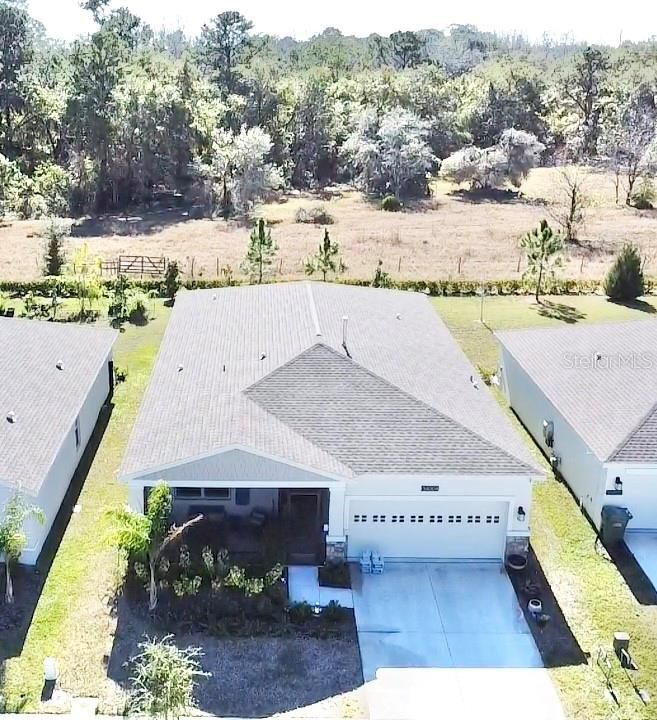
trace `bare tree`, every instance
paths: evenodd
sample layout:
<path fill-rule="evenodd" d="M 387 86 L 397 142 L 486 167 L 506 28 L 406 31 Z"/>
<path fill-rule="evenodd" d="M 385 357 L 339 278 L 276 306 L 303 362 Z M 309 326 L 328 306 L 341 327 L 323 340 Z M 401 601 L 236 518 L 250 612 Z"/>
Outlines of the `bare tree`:
<path fill-rule="evenodd" d="M 654 159 L 650 151 L 656 135 L 655 128 L 655 109 L 644 105 L 634 100 L 627 104 L 619 106 L 608 122 L 602 141 L 608 165 L 614 170 L 616 203 L 619 203 L 621 177 L 625 178 L 625 204 L 630 206 L 636 182 L 641 177 L 651 175 L 654 169 Z"/>
<path fill-rule="evenodd" d="M 579 168 L 573 166 L 561 167 L 558 172 L 557 191 L 554 204 L 548 212 L 551 218 L 559 227 L 565 242 L 577 242 L 579 231 L 584 223 L 585 215 L 586 197 L 584 192 L 585 176 Z"/>

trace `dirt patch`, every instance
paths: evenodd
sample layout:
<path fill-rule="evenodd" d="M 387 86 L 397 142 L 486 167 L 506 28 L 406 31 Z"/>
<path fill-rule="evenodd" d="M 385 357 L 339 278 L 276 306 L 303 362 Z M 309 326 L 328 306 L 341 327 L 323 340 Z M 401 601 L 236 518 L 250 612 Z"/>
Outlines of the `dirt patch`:
<path fill-rule="evenodd" d="M 325 639 L 305 636 L 225 638 L 196 633 L 176 636 L 176 642 L 180 647 L 195 646 L 203 649 L 202 667 L 212 675 L 201 680 L 196 693 L 198 708 L 202 711 L 221 716 L 261 717 L 318 704 L 322 707 L 312 716 L 331 717 L 363 717 L 360 689 L 363 681 L 355 628 L 339 636 Z M 128 660 L 136 654 L 138 645 L 146 635 L 153 638 L 156 634 L 146 621 L 125 607 L 121 607 L 108 673 L 106 694 L 101 703 L 101 711 L 122 711 L 129 674 Z"/>

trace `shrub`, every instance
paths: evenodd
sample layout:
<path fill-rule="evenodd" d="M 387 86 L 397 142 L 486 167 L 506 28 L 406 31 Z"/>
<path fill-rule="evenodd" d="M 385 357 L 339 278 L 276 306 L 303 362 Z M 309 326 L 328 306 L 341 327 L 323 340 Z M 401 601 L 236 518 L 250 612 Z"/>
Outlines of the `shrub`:
<path fill-rule="evenodd" d="M 115 380 L 118 384 L 126 381 L 128 376 L 128 372 L 127 368 L 115 366 L 114 375 L 115 373 Z"/>
<path fill-rule="evenodd" d="M 653 204 L 657 196 L 652 182 L 646 179 L 641 184 L 637 190 L 632 195 L 631 199 L 633 207 L 642 210 L 648 210 L 653 209 Z"/>
<path fill-rule="evenodd" d="M 321 613 L 321 617 L 325 620 L 331 623 L 336 623 L 340 622 L 345 618 L 347 611 L 336 601 L 332 599 L 327 606 L 322 609 Z"/>
<path fill-rule="evenodd" d="M 127 314 L 130 321 L 134 323 L 144 323 L 148 321 L 149 317 L 149 294 L 137 288 L 131 288 L 127 295 Z"/>
<path fill-rule="evenodd" d="M 179 265 L 177 261 L 171 261 L 167 264 L 164 282 L 164 288 L 167 298 L 172 306 L 173 304 L 177 293 L 181 285 Z"/>
<path fill-rule="evenodd" d="M 633 300 L 645 294 L 645 283 L 642 268 L 642 263 L 638 248 L 631 244 L 626 244 L 618 255 L 604 282 L 604 289 L 607 296 L 614 300 Z"/>
<path fill-rule="evenodd" d="M 308 602 L 304 601 L 302 602 L 292 603 L 289 607 L 289 616 L 291 621 L 297 623 L 302 623 L 313 617 L 313 608 Z"/>
<path fill-rule="evenodd" d="M 323 587 L 350 588 L 351 584 L 349 565 L 344 563 L 334 563 L 320 566 L 318 570 L 319 585 Z"/>
<path fill-rule="evenodd" d="M 383 198 L 381 205 L 381 210 L 388 212 L 399 212 L 402 208 L 402 204 L 400 200 L 394 195 L 388 195 Z"/>
<path fill-rule="evenodd" d="M 45 238 L 44 259 L 44 274 L 47 276 L 60 276 L 66 262 L 65 239 L 69 233 L 68 227 L 52 218 L 41 235 Z"/>
<path fill-rule="evenodd" d="M 31 193 L 41 198 L 40 202 L 45 209 L 45 214 L 60 216 L 66 215 L 69 209 L 69 203 L 71 188 L 71 177 L 67 171 L 60 166 L 50 163 L 44 163 L 39 166 L 31 179 Z"/>
<path fill-rule="evenodd" d="M 295 222 L 298 223 L 326 225 L 334 223 L 334 219 L 323 205 L 316 205 L 309 208 L 300 207 L 296 212 L 295 217 Z"/>

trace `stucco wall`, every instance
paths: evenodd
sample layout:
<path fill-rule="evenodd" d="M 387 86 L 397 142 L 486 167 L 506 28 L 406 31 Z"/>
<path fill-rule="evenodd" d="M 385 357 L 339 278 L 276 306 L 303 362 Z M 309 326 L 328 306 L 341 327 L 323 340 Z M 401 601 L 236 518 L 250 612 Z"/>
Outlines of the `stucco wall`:
<path fill-rule="evenodd" d="M 75 422 L 73 421 L 44 481 L 39 495 L 35 498 L 29 498 L 29 501 L 42 509 L 46 517 L 43 526 L 31 519 L 25 524 L 28 538 L 28 546 L 21 557 L 21 562 L 28 564 L 35 564 L 37 560 L 42 546 L 51 528 L 71 480 L 92 434 L 101 409 L 107 398 L 110 390 L 108 364 L 111 359 L 111 353 L 103 363 L 91 388 L 79 415 L 81 436 L 80 446 L 76 449 L 75 434 Z"/>
<path fill-rule="evenodd" d="M 559 471 L 595 525 L 599 528 L 601 508 L 606 502 L 604 490 L 605 484 L 605 473 L 602 462 L 596 458 L 588 446 L 535 383 L 528 374 L 506 350 L 502 347 L 502 363 L 503 381 L 509 403 L 543 452 L 548 458 L 552 453 L 560 457 Z M 554 427 L 554 445 L 551 449 L 545 444 L 543 433 L 543 420 L 553 421 Z"/>
<path fill-rule="evenodd" d="M 646 464 L 623 464 L 611 463 L 606 466 L 607 478 L 606 489 L 615 490 L 615 478 L 620 476 L 622 484 L 622 494 L 606 496 L 605 504 L 628 507 L 633 516 L 628 525 L 628 530 L 652 530 L 657 529 L 657 466 Z"/>

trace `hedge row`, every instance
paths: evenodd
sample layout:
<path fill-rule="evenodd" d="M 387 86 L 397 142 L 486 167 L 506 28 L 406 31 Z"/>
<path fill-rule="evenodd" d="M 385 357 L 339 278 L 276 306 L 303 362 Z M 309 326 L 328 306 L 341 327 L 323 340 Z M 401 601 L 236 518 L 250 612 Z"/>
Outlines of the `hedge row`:
<path fill-rule="evenodd" d="M 472 296 L 480 294 L 482 283 L 474 280 L 399 280 L 392 283 L 393 288 L 427 293 L 432 296 Z M 30 292 L 38 296 L 50 296 L 55 291 L 59 297 L 72 297 L 76 295 L 74 281 L 66 278 L 49 277 L 31 281 L 0 281 L 0 291 L 22 296 Z M 543 294 L 550 295 L 588 295 L 602 292 L 600 280 L 555 279 L 544 283 Z M 506 296 L 533 294 L 536 285 L 519 279 L 512 280 L 491 280 L 484 283 L 486 294 Z M 223 287 L 227 284 L 220 279 L 187 279 L 182 284 L 188 289 L 205 289 Z M 164 297 L 164 282 L 156 279 L 137 279 L 131 284 L 146 291 L 153 291 Z M 339 283 L 361 286 L 371 286 L 371 280 L 341 279 Z M 657 291 L 657 279 L 646 279 L 646 295 Z M 102 283 L 107 287 L 111 287 L 112 279 L 103 279 Z M 232 284 L 242 284 L 240 280 Z"/>

